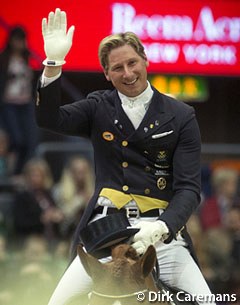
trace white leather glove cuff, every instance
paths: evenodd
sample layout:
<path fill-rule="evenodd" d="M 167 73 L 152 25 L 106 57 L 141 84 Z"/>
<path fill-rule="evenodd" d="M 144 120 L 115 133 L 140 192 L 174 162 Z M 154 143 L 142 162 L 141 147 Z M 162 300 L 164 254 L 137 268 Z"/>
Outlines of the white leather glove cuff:
<path fill-rule="evenodd" d="M 155 243 L 160 240 L 163 241 L 168 238 L 169 234 L 169 230 L 165 222 L 159 220 L 154 223 L 154 227 L 151 236 L 150 234 L 152 242 Z"/>
<path fill-rule="evenodd" d="M 67 62 L 64 60 L 51 60 L 47 58 L 43 61 L 43 65 L 48 66 L 61 66 L 65 64 Z"/>

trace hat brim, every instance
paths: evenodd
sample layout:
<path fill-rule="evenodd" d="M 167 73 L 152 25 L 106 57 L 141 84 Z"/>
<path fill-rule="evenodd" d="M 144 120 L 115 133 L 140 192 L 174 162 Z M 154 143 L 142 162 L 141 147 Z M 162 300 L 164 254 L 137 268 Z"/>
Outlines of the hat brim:
<path fill-rule="evenodd" d="M 108 247 L 112 246 L 118 243 L 123 242 L 127 240 L 138 232 L 139 232 L 139 229 L 135 228 L 127 228 L 127 229 L 116 232 L 114 232 L 111 234 L 109 234 L 103 238 L 98 240 L 92 247 L 89 247 L 89 249 L 85 249 L 89 252 Z"/>
<path fill-rule="evenodd" d="M 140 230 L 140 229 L 131 227 L 129 222 L 125 214 L 121 213 L 114 214 L 108 215 L 88 224 L 85 228 L 81 230 L 80 234 L 80 238 L 87 252 L 91 253 L 104 248 L 110 247 L 118 243 L 123 242 L 127 240 L 134 235 Z"/>

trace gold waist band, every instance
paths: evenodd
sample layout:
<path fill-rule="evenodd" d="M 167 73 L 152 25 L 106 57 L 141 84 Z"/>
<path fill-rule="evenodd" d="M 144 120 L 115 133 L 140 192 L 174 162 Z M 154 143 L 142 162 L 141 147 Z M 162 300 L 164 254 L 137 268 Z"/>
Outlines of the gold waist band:
<path fill-rule="evenodd" d="M 158 199 L 144 196 L 140 195 L 130 194 L 126 194 L 120 191 L 115 190 L 110 188 L 103 188 L 98 196 L 102 196 L 107 198 L 119 209 L 123 207 L 128 203 L 133 200 L 135 201 L 137 205 L 141 212 L 145 212 L 154 209 L 166 209 L 168 205 L 168 202 L 163 200 Z"/>

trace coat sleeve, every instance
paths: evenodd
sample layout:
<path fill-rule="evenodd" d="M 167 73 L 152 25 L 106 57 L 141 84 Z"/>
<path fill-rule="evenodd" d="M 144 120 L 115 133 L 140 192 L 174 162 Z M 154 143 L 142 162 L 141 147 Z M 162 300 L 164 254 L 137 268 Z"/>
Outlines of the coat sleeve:
<path fill-rule="evenodd" d="M 201 174 L 200 160 L 201 150 L 201 139 L 198 125 L 193 108 L 189 108 L 189 110 L 182 121 L 179 133 L 179 139 L 173 157 L 173 190 L 174 194 L 172 200 L 171 200 L 167 209 L 160 217 L 160 219 L 166 222 L 172 234 L 170 240 L 176 237 L 179 231 L 183 229 L 187 221 L 200 202 Z"/>
<path fill-rule="evenodd" d="M 47 86 L 43 88 L 38 87 L 38 95 L 35 110 L 37 123 L 39 127 L 47 129 L 58 133 L 75 136 L 76 135 L 86 137 L 90 137 L 93 118 L 94 114 L 96 110 L 96 101 L 93 99 L 85 99 L 69 104 L 61 106 L 61 79 L 59 78 L 52 83 Z"/>

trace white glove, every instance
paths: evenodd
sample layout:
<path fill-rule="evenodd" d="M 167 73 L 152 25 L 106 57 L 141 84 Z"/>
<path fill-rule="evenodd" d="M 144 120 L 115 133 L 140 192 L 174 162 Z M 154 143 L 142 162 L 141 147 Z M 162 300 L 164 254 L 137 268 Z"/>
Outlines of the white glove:
<path fill-rule="evenodd" d="M 59 66 L 65 63 L 64 59 L 71 47 L 72 43 L 72 39 L 75 27 L 71 26 L 67 33 L 67 22 L 66 13 L 58 8 L 54 12 L 50 12 L 48 16 L 48 23 L 46 18 L 43 18 L 42 23 L 42 33 L 44 41 L 44 47 L 45 53 L 47 57 L 43 62 L 44 65 L 49 66 Z"/>
<path fill-rule="evenodd" d="M 133 243 L 131 245 L 137 252 L 139 255 L 145 253 L 145 252 L 150 245 L 154 245 L 157 241 L 164 241 L 169 235 L 169 230 L 165 222 L 161 221 L 162 220 L 158 220 L 154 222 L 143 221 L 139 222 L 136 226 L 133 227 L 138 228 L 140 228 L 140 232 L 136 233 L 133 239 Z"/>

